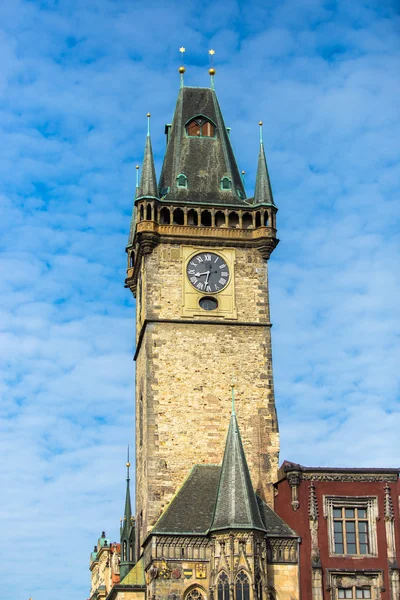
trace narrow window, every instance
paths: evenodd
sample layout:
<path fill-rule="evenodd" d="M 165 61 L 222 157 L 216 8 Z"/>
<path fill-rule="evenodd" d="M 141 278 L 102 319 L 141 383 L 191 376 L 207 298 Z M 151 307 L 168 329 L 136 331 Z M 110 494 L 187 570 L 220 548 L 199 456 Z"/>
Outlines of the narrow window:
<path fill-rule="evenodd" d="M 141 222 L 144 218 L 144 208 L 142 204 L 140 207 L 140 220 Z"/>
<path fill-rule="evenodd" d="M 223 177 L 221 180 L 221 189 L 224 190 L 230 190 L 232 187 L 232 183 L 229 177 Z"/>
<path fill-rule="evenodd" d="M 257 211 L 256 214 L 256 228 L 261 227 L 261 216 L 260 211 Z"/>
<path fill-rule="evenodd" d="M 229 600 L 229 583 L 227 574 L 225 572 L 221 572 L 221 573 L 218 578 L 217 588 L 218 594 L 218 600 Z"/>
<path fill-rule="evenodd" d="M 126 561 L 127 559 L 127 543 L 124 539 L 123 546 L 123 561 Z"/>
<path fill-rule="evenodd" d="M 237 576 L 235 586 L 236 596 L 236 600 L 249 600 L 250 596 L 249 589 L 250 588 L 249 583 L 249 579 L 244 571 L 240 571 Z"/>
<path fill-rule="evenodd" d="M 187 177 L 183 174 L 179 174 L 177 178 L 177 186 L 181 188 L 187 188 Z"/>
<path fill-rule="evenodd" d="M 146 220 L 152 220 L 152 216 L 151 212 L 152 214 L 151 205 L 149 204 L 147 205 L 146 214 Z"/>

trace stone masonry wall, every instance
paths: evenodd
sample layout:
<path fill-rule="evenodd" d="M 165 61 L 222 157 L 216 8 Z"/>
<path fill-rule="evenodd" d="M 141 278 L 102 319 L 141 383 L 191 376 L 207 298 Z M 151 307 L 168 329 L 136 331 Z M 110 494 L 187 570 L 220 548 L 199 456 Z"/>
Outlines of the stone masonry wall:
<path fill-rule="evenodd" d="M 196 323 L 196 318 L 190 323 L 148 323 L 136 363 L 136 438 L 137 442 L 136 505 L 140 544 L 195 464 L 208 463 L 221 464 L 230 415 L 230 390 L 232 374 L 235 378 L 236 411 L 254 487 L 269 504 L 273 505 L 272 483 L 277 478 L 279 438 L 274 398 L 268 295 L 267 266 L 258 251 L 251 249 L 237 249 L 235 272 L 236 302 L 238 314 L 237 322 L 241 321 L 260 324 L 259 326 L 235 325 L 227 320 L 219 320 L 212 324 Z M 146 256 L 143 281 L 144 288 L 142 313 L 146 318 L 180 319 L 182 304 L 182 269 L 180 247 L 157 246 L 151 255 Z"/>

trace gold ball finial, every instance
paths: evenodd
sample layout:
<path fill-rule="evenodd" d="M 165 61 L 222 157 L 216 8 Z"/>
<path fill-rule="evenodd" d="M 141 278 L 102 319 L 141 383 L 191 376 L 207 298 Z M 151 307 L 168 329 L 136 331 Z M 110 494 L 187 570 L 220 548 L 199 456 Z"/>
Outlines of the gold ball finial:
<path fill-rule="evenodd" d="M 140 167 L 138 166 L 140 165 L 136 165 L 136 170 L 139 170 Z"/>
<path fill-rule="evenodd" d="M 184 74 L 186 70 L 184 66 L 180 66 L 178 70 L 178 71 L 180 74 Z"/>
<path fill-rule="evenodd" d="M 151 118 L 151 115 L 149 111 L 147 114 L 148 119 L 150 116 Z"/>
<path fill-rule="evenodd" d="M 214 76 L 216 72 L 217 71 L 213 68 L 210 68 L 209 70 L 209 74 L 210 76 Z"/>
<path fill-rule="evenodd" d="M 243 170 L 241 172 L 243 176 L 245 173 L 245 171 Z"/>
<path fill-rule="evenodd" d="M 262 126 L 263 124 L 263 122 L 261 121 L 259 121 L 259 126 Z"/>
<path fill-rule="evenodd" d="M 129 468 L 131 466 L 129 461 L 128 463 L 127 461 L 126 466 L 127 467 Z"/>

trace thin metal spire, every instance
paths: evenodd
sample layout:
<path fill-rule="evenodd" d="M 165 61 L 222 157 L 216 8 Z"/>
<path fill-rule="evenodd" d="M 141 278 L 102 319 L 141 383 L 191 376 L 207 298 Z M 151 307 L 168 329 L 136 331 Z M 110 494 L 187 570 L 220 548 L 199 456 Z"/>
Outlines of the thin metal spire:
<path fill-rule="evenodd" d="M 263 144 L 263 122 L 261 121 L 259 122 L 260 130 L 260 143 Z"/>
<path fill-rule="evenodd" d="M 127 451 L 127 461 L 126 465 L 127 469 L 127 482 L 131 481 L 130 480 L 130 475 L 129 470 L 130 466 L 129 457 L 129 446 L 128 444 Z"/>
<path fill-rule="evenodd" d="M 147 123 L 147 135 L 149 138 L 150 134 L 150 121 L 151 115 L 149 111 L 147 114 L 148 125 Z"/>
<path fill-rule="evenodd" d="M 211 79 L 211 89 L 215 90 L 215 83 L 214 78 L 216 71 L 214 67 L 214 63 L 213 58 L 215 54 L 215 50 L 211 49 L 208 51 L 210 58 L 210 67 L 209 72 Z"/>
<path fill-rule="evenodd" d="M 231 390 L 232 398 L 232 415 L 236 415 L 235 410 L 235 399 L 234 392 L 235 386 L 234 381 L 234 377 L 232 376 Z"/>
<path fill-rule="evenodd" d="M 180 87 L 183 88 L 184 86 L 184 74 L 186 69 L 185 68 L 182 63 L 182 65 L 179 67 L 178 71 L 180 74 Z M 182 61 L 183 63 L 184 55 L 186 48 L 182 46 L 179 50 L 182 55 Z"/>

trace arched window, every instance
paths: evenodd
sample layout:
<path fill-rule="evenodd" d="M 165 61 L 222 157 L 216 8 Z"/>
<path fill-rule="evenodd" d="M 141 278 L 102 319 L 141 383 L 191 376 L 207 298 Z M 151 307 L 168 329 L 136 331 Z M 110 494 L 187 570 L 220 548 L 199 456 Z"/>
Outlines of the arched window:
<path fill-rule="evenodd" d="M 192 588 L 187 594 L 185 600 L 205 600 L 203 595 L 202 590 L 201 590 L 197 588 Z"/>
<path fill-rule="evenodd" d="M 221 189 L 224 190 L 230 190 L 232 187 L 232 182 L 230 178 L 225 176 L 221 180 Z"/>
<path fill-rule="evenodd" d="M 152 209 L 150 204 L 147 205 L 146 214 L 146 220 L 151 220 L 152 218 Z"/>
<path fill-rule="evenodd" d="M 236 600 L 249 600 L 250 596 L 250 590 L 249 581 L 248 577 L 244 571 L 240 571 L 237 576 L 235 584 Z"/>
<path fill-rule="evenodd" d="M 133 562 L 133 546 L 134 545 L 130 544 L 129 551 L 129 561 L 132 562 Z"/>
<path fill-rule="evenodd" d="M 127 559 L 127 544 L 126 540 L 124 540 L 123 545 L 123 561 L 126 561 Z"/>
<path fill-rule="evenodd" d="M 212 222 L 211 217 L 211 212 L 207 210 L 205 210 L 201 212 L 201 226 L 203 226 L 210 227 Z"/>
<path fill-rule="evenodd" d="M 216 227 L 225 227 L 226 223 L 225 215 L 224 212 L 220 211 L 217 211 L 215 214 L 215 223 Z"/>
<path fill-rule="evenodd" d="M 242 227 L 245 229 L 253 228 L 253 218 L 251 214 L 249 213 L 244 213 L 242 219 Z"/>
<path fill-rule="evenodd" d="M 144 218 L 144 208 L 142 204 L 140 207 L 140 220 L 141 222 Z"/>
<path fill-rule="evenodd" d="M 216 600 L 229 600 L 229 583 L 227 574 L 225 572 L 221 572 L 221 573 L 218 578 L 217 588 L 218 594 L 218 599 Z"/>
<path fill-rule="evenodd" d="M 188 225 L 193 226 L 197 226 L 198 224 L 198 214 L 196 210 L 190 209 L 187 216 L 188 217 L 187 222 L 188 220 Z"/>
<path fill-rule="evenodd" d="M 215 137 L 215 127 L 213 123 L 204 117 L 199 116 L 191 120 L 186 126 L 186 132 L 189 137 Z"/>
<path fill-rule="evenodd" d="M 178 208 L 174 210 L 173 215 L 173 223 L 179 225 L 183 225 L 184 223 L 184 213 L 182 209 Z"/>
<path fill-rule="evenodd" d="M 261 215 L 260 211 L 257 211 L 256 214 L 256 228 L 261 227 Z"/>
<path fill-rule="evenodd" d="M 187 188 L 187 177 L 183 174 L 179 174 L 177 177 L 177 186 L 180 188 Z"/>
<path fill-rule="evenodd" d="M 230 212 L 228 218 L 228 226 L 233 228 L 237 228 L 239 225 L 239 217 L 237 213 L 235 212 Z"/>
<path fill-rule="evenodd" d="M 170 224 L 170 212 L 168 208 L 164 207 L 163 207 L 160 212 L 160 223 L 163 224 Z"/>
<path fill-rule="evenodd" d="M 132 269 L 133 265 L 134 267 L 135 257 L 133 250 L 130 254 L 130 266 Z"/>

